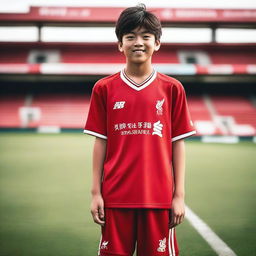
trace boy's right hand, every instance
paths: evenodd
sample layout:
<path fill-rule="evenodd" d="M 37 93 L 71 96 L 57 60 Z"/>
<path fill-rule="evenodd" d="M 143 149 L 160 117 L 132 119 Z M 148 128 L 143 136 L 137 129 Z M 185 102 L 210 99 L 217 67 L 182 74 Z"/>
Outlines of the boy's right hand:
<path fill-rule="evenodd" d="M 91 205 L 91 212 L 94 222 L 102 226 L 104 226 L 105 222 L 104 209 L 104 203 L 103 199 L 101 195 L 93 195 Z"/>

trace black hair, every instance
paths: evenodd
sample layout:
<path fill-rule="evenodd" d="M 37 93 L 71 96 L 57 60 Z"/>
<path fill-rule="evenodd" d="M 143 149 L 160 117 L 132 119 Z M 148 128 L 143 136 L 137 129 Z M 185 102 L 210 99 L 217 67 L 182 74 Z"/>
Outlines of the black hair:
<path fill-rule="evenodd" d="M 130 7 L 122 11 L 116 23 L 116 25 L 115 32 L 118 39 L 118 41 L 122 42 L 122 36 L 129 33 L 133 30 L 137 28 L 141 28 L 144 27 L 150 33 L 154 34 L 156 40 L 160 40 L 160 38 L 162 34 L 161 24 L 158 18 L 152 13 L 146 10 L 146 6 L 144 4 L 140 4 L 134 7 Z"/>

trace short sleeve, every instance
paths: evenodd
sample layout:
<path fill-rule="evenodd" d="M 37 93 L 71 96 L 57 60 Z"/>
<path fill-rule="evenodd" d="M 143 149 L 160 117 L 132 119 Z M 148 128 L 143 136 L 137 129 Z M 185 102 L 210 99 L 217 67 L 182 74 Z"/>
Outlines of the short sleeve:
<path fill-rule="evenodd" d="M 101 87 L 99 83 L 96 83 L 93 89 L 91 97 L 89 110 L 87 119 L 84 130 L 84 133 L 95 136 L 100 138 L 107 139 L 107 126 L 106 121 L 107 123 L 106 110 L 106 99 L 103 88 Z"/>
<path fill-rule="evenodd" d="M 174 85 L 172 89 L 172 111 L 171 115 L 172 125 L 172 142 L 181 139 L 188 137 L 196 133 L 193 123 L 191 119 L 187 103 L 185 91 L 181 83 L 177 81 L 177 84 Z"/>

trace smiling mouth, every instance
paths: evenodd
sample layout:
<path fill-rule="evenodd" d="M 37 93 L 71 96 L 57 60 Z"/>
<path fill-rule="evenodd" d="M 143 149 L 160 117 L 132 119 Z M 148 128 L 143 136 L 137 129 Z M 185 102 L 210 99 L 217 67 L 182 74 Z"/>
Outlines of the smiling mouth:
<path fill-rule="evenodd" d="M 135 50 L 132 51 L 134 52 L 145 52 L 145 50 L 139 49 Z"/>

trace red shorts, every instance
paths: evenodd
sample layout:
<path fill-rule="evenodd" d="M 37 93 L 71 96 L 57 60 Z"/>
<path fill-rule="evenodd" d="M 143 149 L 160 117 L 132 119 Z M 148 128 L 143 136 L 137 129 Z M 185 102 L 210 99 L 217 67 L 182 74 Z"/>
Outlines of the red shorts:
<path fill-rule="evenodd" d="M 179 251 L 174 228 L 169 229 L 170 217 L 170 211 L 167 209 L 121 209 L 117 208 L 113 209 L 107 208 L 109 209 L 105 209 L 105 224 L 102 228 L 102 235 L 99 247 L 98 255 L 103 256 L 132 256 L 136 248 L 138 256 L 179 256 Z"/>

